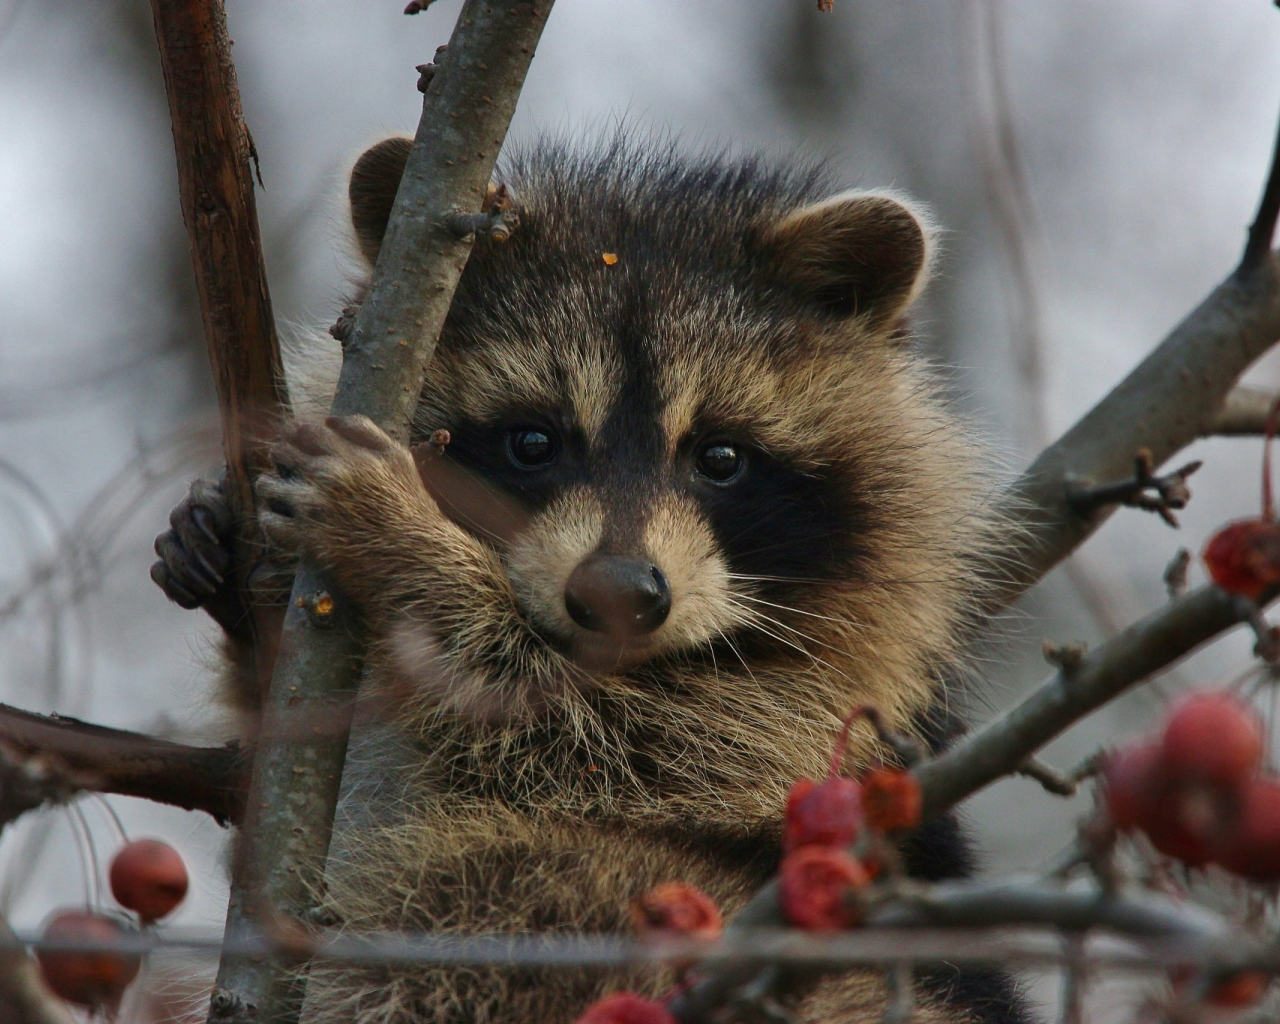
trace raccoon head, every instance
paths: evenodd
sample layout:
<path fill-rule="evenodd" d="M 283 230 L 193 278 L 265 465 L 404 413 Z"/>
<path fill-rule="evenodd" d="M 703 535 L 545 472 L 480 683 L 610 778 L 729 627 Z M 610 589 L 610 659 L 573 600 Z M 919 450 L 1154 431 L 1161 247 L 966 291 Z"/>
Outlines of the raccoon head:
<path fill-rule="evenodd" d="M 949 631 L 961 591 L 959 553 L 973 506 L 967 454 L 905 341 L 904 314 L 927 277 L 931 246 L 928 220 L 891 193 L 847 192 L 825 197 L 820 172 L 770 169 L 755 161 L 679 157 L 669 148 L 614 144 L 587 156 L 547 143 L 511 160 L 498 172 L 518 207 L 520 228 L 506 243 L 476 242 L 426 378 L 414 430 L 421 441 L 441 427 L 451 434 L 443 462 L 467 486 L 436 488 L 447 513 L 498 547 L 522 611 L 546 644 L 602 674 L 721 656 L 751 667 L 828 659 L 895 658 L 918 676 L 921 651 Z M 389 139 L 363 156 L 351 178 L 352 218 L 364 254 L 375 259 L 409 142 Z"/>

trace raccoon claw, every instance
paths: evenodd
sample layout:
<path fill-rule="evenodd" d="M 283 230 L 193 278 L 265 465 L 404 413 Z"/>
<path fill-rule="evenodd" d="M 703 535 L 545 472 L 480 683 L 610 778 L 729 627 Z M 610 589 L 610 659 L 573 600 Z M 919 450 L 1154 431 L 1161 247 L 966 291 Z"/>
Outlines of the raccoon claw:
<path fill-rule="evenodd" d="M 283 549 L 345 547 L 351 542 L 335 517 L 353 493 L 367 498 L 382 484 L 399 475 L 421 484 L 412 456 L 364 416 L 328 417 L 323 423 L 303 422 L 294 424 L 270 450 L 275 473 L 261 477 L 255 487 L 259 503 L 259 523 L 270 541 Z M 404 491 L 401 486 L 388 491 Z"/>
<path fill-rule="evenodd" d="M 207 604 L 223 586 L 231 566 L 229 546 L 232 524 L 232 515 L 221 480 L 216 482 L 202 479 L 194 482 L 187 496 L 170 513 L 170 529 L 156 538 L 155 550 L 160 559 L 151 566 L 150 575 L 170 599 L 183 608 L 193 609 Z"/>

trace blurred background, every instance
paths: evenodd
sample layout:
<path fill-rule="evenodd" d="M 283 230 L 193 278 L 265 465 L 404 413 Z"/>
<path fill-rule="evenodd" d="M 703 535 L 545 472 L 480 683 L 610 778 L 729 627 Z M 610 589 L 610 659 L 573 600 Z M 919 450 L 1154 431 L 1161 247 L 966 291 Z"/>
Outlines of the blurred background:
<path fill-rule="evenodd" d="M 517 111 L 512 136 L 605 129 L 617 122 L 676 130 L 691 145 L 825 155 L 848 185 L 896 186 L 929 204 L 946 230 L 939 273 L 919 316 L 921 338 L 1008 476 L 1117 382 L 1235 263 L 1264 178 L 1280 106 L 1280 13 L 1266 0 L 838 0 L 828 15 L 809 0 L 559 0 Z M 0 702 L 203 743 L 227 738 L 208 687 L 213 631 L 202 615 L 178 610 L 148 580 L 152 541 L 193 477 L 219 464 L 216 416 L 179 207 L 166 103 L 146 0 L 0 0 Z M 346 170 L 365 145 L 389 133 L 414 131 L 420 107 L 414 68 L 446 41 L 461 0 L 441 0 L 415 19 L 402 16 L 400 0 L 226 0 L 244 109 L 261 161 L 260 215 L 275 309 L 282 327 L 331 324 L 354 275 L 343 204 Z M 1137 511 L 1121 510 L 1084 550 L 1022 601 L 983 650 L 974 718 L 1006 706 L 1044 677 L 1041 639 L 1094 641 L 1163 602 L 1162 569 L 1181 545 L 1196 551 L 1221 520 L 1257 512 L 1260 441 L 1217 439 L 1187 453 L 1206 460 L 1179 533 Z M 37 926 L 50 908 L 92 899 L 94 855 L 104 865 L 116 841 L 105 806 L 91 798 L 71 809 L 27 815 L 0 840 L 0 911 L 20 927 Z M 1018 779 L 996 785 L 967 806 L 993 874 L 1045 865 L 1065 844 L 1088 798 L 1065 805 Z M 1072 730 L 1046 755 L 1062 767 L 1147 726 L 1179 687 L 1223 682 L 1250 665 L 1249 639 L 1236 634 Z M 203 816 L 110 797 L 130 833 L 159 835 L 180 846 L 192 865 L 196 889 L 174 924 L 220 927 L 226 903 L 225 833 Z M 167 1019 L 197 987 L 188 964 L 155 962 L 147 991 L 135 990 L 123 1019 Z M 1093 1019 L 1132 1019 L 1135 994 L 1096 995 Z M 1026 978 L 1036 999 L 1053 999 L 1055 978 Z M 1264 359 L 1249 379 L 1275 385 L 1280 365 Z"/>

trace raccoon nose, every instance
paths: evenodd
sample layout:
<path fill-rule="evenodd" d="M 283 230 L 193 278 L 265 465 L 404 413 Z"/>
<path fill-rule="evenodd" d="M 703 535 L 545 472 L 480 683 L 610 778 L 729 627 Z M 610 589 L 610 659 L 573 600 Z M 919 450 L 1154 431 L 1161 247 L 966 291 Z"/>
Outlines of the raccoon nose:
<path fill-rule="evenodd" d="M 658 567 L 647 562 L 610 555 L 594 555 L 581 562 L 570 575 L 565 591 L 565 607 L 572 619 L 583 628 L 593 631 L 632 636 L 653 632 L 666 620 L 671 606 L 671 593 L 667 579 Z"/>

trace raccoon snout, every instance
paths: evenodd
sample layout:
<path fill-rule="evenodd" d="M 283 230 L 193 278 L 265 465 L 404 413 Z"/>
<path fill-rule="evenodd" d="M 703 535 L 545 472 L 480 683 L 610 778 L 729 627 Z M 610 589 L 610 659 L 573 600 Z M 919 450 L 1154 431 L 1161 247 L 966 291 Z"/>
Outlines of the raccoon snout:
<path fill-rule="evenodd" d="M 591 631 L 627 636 L 634 636 L 654 632 L 666 619 L 671 609 L 671 590 L 665 574 L 653 563 L 610 555 L 593 555 L 582 562 L 573 570 L 566 584 L 564 601 L 567 612 L 578 625 Z"/>

